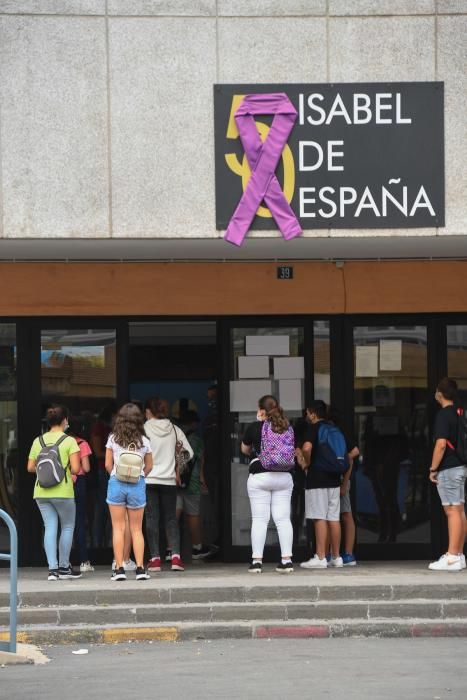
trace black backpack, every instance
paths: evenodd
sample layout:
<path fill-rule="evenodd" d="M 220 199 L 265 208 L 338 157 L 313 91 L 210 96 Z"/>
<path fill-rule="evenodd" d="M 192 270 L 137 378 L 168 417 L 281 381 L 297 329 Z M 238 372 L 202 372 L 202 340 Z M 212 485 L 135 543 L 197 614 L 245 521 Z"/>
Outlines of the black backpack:
<path fill-rule="evenodd" d="M 467 420 L 463 408 L 457 408 L 456 412 L 457 414 L 457 435 L 456 446 L 454 447 L 450 441 L 447 441 L 448 446 L 455 451 L 462 464 L 467 464 Z"/>
<path fill-rule="evenodd" d="M 66 470 L 63 466 L 61 461 L 59 449 L 60 444 L 69 436 L 63 435 L 53 445 L 46 445 L 42 436 L 39 436 L 41 450 L 36 460 L 36 469 L 37 481 L 42 488 L 49 488 L 59 485 L 63 480 L 67 481 Z"/>

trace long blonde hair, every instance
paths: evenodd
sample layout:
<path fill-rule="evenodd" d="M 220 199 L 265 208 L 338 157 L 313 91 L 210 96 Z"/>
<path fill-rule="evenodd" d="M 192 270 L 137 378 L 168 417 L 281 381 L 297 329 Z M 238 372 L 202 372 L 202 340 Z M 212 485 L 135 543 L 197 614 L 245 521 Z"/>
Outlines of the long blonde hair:
<path fill-rule="evenodd" d="M 277 433 L 283 433 L 289 428 L 289 421 L 285 415 L 283 410 L 274 396 L 270 395 L 264 395 L 259 400 L 258 405 L 260 409 L 266 411 L 266 418 L 271 424 L 272 430 Z"/>

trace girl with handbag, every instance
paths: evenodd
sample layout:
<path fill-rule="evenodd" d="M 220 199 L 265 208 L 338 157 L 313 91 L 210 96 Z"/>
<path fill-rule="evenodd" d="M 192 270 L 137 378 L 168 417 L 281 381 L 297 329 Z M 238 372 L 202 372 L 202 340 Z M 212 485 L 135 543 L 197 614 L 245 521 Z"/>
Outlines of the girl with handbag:
<path fill-rule="evenodd" d="M 110 580 L 117 581 L 126 579 L 124 564 L 124 538 L 126 514 L 128 518 L 136 563 L 136 580 L 144 580 L 150 578 L 144 567 L 144 539 L 142 531 L 143 516 L 146 503 L 146 487 L 144 478 L 152 469 L 152 456 L 150 442 L 144 434 L 143 416 L 138 406 L 132 403 L 127 403 L 118 412 L 112 432 L 109 436 L 106 446 L 105 467 L 110 475 L 107 494 L 107 503 L 111 514 L 114 557 L 116 564 Z"/>
<path fill-rule="evenodd" d="M 160 514 L 163 513 L 165 530 L 169 544 L 172 550 L 171 567 L 172 571 L 183 571 L 184 567 L 180 555 L 180 533 L 176 515 L 177 487 L 180 483 L 179 466 L 193 457 L 193 450 L 183 431 L 172 423 L 168 418 L 169 408 L 167 401 L 156 396 L 147 400 L 145 406 L 147 420 L 144 427 L 146 434 L 150 441 L 154 467 L 146 477 L 147 495 L 146 530 L 150 554 L 148 565 L 148 571 L 161 571 L 161 565 L 159 537 L 160 533 Z"/>

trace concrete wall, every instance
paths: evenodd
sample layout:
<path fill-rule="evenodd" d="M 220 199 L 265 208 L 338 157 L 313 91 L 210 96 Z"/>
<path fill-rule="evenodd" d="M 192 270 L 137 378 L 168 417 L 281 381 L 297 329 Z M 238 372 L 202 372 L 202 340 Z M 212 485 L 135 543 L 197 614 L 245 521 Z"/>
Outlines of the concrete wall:
<path fill-rule="evenodd" d="M 467 140 L 466 136 L 467 74 L 467 0 L 0 0 L 0 238 L 217 238 L 223 235 L 215 229 L 214 152 L 212 85 L 216 82 L 296 82 L 445 80 L 446 107 L 446 228 L 410 230 L 411 234 L 432 235 L 467 234 Z M 376 231 L 305 231 L 306 236 L 374 235 Z M 398 230 L 391 235 L 406 235 L 409 231 Z"/>

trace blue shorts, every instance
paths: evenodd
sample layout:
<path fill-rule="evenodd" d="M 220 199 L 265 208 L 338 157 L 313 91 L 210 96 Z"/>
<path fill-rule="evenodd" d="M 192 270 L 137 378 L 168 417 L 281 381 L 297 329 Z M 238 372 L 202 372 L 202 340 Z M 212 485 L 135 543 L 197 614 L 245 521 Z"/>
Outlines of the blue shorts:
<path fill-rule="evenodd" d="M 111 476 L 108 483 L 106 503 L 110 505 L 119 506 L 124 506 L 129 509 L 139 509 L 146 507 L 146 484 L 143 476 L 136 484 L 119 481 L 115 476 Z"/>

